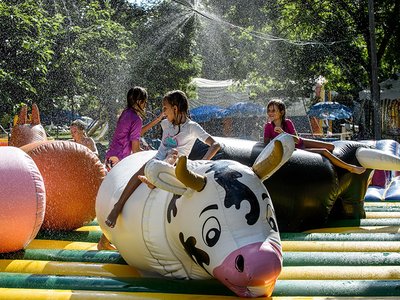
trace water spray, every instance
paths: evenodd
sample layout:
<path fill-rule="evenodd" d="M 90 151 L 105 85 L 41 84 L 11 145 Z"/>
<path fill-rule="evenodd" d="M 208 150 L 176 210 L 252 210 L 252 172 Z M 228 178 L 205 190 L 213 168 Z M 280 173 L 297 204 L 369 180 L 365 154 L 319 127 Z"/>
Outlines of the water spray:
<path fill-rule="evenodd" d="M 210 20 L 212 20 L 217 21 L 212 18 L 204 13 L 200 11 L 195 7 L 194 7 L 188 3 L 187 2 L 183 2 L 179 0 L 172 0 L 172 1 L 188 8 L 195 13 L 204 17 Z"/>
<path fill-rule="evenodd" d="M 180 0 L 172 0 L 172 2 L 179 4 L 188 8 L 195 13 L 207 19 L 218 23 L 222 23 L 224 25 L 244 31 L 253 36 L 267 41 L 280 41 L 299 46 L 314 45 L 326 45 L 330 46 L 343 41 L 324 42 L 312 41 L 293 41 L 286 39 L 267 34 L 259 31 L 253 30 L 249 30 L 241 26 L 233 24 L 219 18 L 214 17 L 214 16 L 201 11 L 196 7 L 194 7 L 187 2 Z"/>

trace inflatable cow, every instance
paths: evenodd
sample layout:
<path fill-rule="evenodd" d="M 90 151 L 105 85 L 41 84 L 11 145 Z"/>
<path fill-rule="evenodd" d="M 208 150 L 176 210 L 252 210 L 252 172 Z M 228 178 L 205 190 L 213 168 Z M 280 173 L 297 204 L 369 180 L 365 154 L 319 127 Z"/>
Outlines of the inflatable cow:
<path fill-rule="evenodd" d="M 251 168 L 231 160 L 205 161 L 187 161 L 185 156 L 180 158 L 175 167 L 163 162 L 153 160 L 146 165 L 145 172 L 147 178 L 158 187 L 152 190 L 142 183 L 127 201 L 114 229 L 107 227 L 104 221 L 119 197 L 131 176 L 149 159 L 155 155 L 154 151 L 139 152 L 126 158 L 114 167 L 101 184 L 96 203 L 96 212 L 99 224 L 106 236 L 112 241 L 128 264 L 136 268 L 145 276 L 163 276 L 179 279 L 207 279 L 213 276 L 238 295 L 245 297 L 270 296 L 282 266 L 282 257 L 280 239 L 274 210 L 270 196 L 262 182 L 282 166 L 291 155 L 294 149 L 293 139 L 284 133 L 278 137 L 262 151 Z"/>
<path fill-rule="evenodd" d="M 326 158 L 318 154 L 298 149 L 294 151 L 291 158 L 273 175 L 264 182 L 273 202 L 280 230 L 285 231 L 297 232 L 309 229 L 324 227 L 329 220 L 348 219 L 358 219 L 365 218 L 364 197 L 374 170 L 400 170 L 400 161 L 399 157 L 384 149 L 380 150 L 374 148 L 370 143 L 350 141 L 336 141 L 333 153 L 347 163 L 364 166 L 367 170 L 362 174 L 354 174 L 335 166 Z M 221 149 L 214 159 L 231 159 L 250 166 L 263 149 L 265 144 L 252 141 L 239 140 L 232 138 L 216 138 L 221 145 Z M 207 149 L 203 144 L 196 143 L 189 158 L 196 159 L 203 156 Z"/>

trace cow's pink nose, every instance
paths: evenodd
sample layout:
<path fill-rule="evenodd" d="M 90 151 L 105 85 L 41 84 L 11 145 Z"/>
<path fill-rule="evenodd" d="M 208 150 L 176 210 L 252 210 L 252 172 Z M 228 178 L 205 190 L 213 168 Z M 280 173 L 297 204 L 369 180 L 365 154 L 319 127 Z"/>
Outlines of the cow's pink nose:
<path fill-rule="evenodd" d="M 275 282 L 281 271 L 282 265 L 282 256 L 280 251 L 269 242 L 260 242 L 245 246 L 236 250 L 227 256 L 221 265 L 214 269 L 214 276 L 241 297 L 271 295 Z M 252 288 L 258 290 L 264 286 L 265 290 L 259 295 L 255 295 L 251 293 Z"/>

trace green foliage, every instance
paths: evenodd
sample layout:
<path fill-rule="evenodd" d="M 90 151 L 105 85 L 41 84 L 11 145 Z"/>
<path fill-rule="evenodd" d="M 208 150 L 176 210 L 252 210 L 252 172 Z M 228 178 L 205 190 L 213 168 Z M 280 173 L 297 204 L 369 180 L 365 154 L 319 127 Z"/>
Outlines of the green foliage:
<path fill-rule="evenodd" d="M 195 51 L 196 19 L 194 15 L 187 14 L 187 7 L 168 1 L 164 1 L 153 7 L 147 12 L 147 21 L 134 30 L 134 35 L 137 41 L 138 47 L 134 53 L 133 67 L 131 77 L 133 83 L 147 87 L 152 98 L 162 95 L 169 90 L 176 89 L 187 90 L 187 86 L 191 79 L 200 73 L 201 69 L 201 61 Z"/>
<path fill-rule="evenodd" d="M 0 59 L 0 93 L 1 110 L 10 111 L 14 103 L 21 101 L 37 100 L 41 86 L 45 84 L 47 80 L 46 76 L 53 53 L 53 47 L 56 36 L 60 28 L 62 19 L 61 15 L 49 16 L 37 1 L 28 0 L 19 2 L 13 1 L 4 1 L 0 2 L 0 42 L 1 46 Z"/>
<path fill-rule="evenodd" d="M 115 101 L 126 88 L 129 71 L 129 59 L 135 45 L 131 34 L 124 26 L 112 20 L 114 10 L 106 3 L 99 1 L 76 1 L 63 9 L 63 13 L 67 14 L 66 21 L 60 34 L 55 57 L 49 76 L 52 80 L 51 93 L 52 98 L 55 98 L 57 103 L 61 102 L 58 107 L 82 114 L 90 114 L 94 117 L 98 117 L 102 110 L 107 111 L 114 110 Z"/>
<path fill-rule="evenodd" d="M 240 0 L 198 1 L 194 11 L 192 1 L 152 0 L 143 6 L 133 5 L 124 0 L 20 0 L 2 0 L 0 6 L 0 118 L 7 119 L 16 104 L 22 102 L 37 102 L 43 115 L 55 117 L 62 109 L 96 118 L 100 117 L 115 121 L 117 111 L 125 106 L 125 96 L 129 86 L 140 85 L 147 88 L 151 98 L 157 99 L 170 89 L 183 89 L 192 97 L 194 91 L 188 84 L 194 76 L 217 80 L 232 79 L 239 81 L 238 89 L 250 85 L 253 99 L 262 102 L 273 96 L 297 97 L 310 95 L 316 78 L 321 74 L 329 80 L 325 88 L 355 97 L 360 90 L 369 86 L 371 70 L 370 65 L 370 47 L 368 25 L 368 0 Z M 400 63 L 398 52 L 400 45 L 400 2 L 389 0 L 375 1 L 376 33 L 380 81 L 399 71 Z M 152 109 L 160 106 L 156 101 Z M 46 123 L 50 118 L 42 118 Z"/>
<path fill-rule="evenodd" d="M 260 97 L 279 95 L 284 96 L 308 96 L 312 91 L 315 79 L 321 74 L 328 79 L 327 88 L 356 96 L 360 90 L 369 86 L 371 73 L 370 61 L 368 21 L 368 0 L 355 1 L 347 0 L 288 0 L 248 1 L 239 0 L 235 1 L 222 0 L 217 3 L 213 1 L 207 1 L 210 10 L 224 12 L 223 19 L 231 24 L 230 46 L 225 55 L 233 58 L 225 68 L 235 79 L 247 82 Z M 375 1 L 376 30 L 378 53 L 378 60 L 380 81 L 399 71 L 398 47 L 400 42 L 400 1 Z"/>

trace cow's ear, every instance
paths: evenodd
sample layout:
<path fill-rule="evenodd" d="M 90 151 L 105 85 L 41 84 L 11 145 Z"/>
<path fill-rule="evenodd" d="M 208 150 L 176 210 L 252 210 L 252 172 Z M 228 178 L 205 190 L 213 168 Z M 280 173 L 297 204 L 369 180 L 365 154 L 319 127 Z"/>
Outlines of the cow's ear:
<path fill-rule="evenodd" d="M 18 116 L 18 120 L 17 124 L 19 125 L 23 125 L 27 123 L 27 105 L 24 104 L 21 108 L 20 112 Z"/>
<path fill-rule="evenodd" d="M 263 181 L 271 176 L 290 158 L 294 150 L 294 140 L 292 136 L 283 132 L 271 141 L 269 143 L 258 156 L 253 165 L 252 168 L 255 174 Z"/>
<path fill-rule="evenodd" d="M 175 167 L 168 163 L 160 160 L 152 159 L 146 164 L 144 172 L 148 180 L 157 187 L 172 193 L 175 194 L 181 195 L 188 189 L 175 177 Z"/>
<path fill-rule="evenodd" d="M 38 107 L 35 102 L 32 106 L 32 114 L 31 125 L 37 125 L 41 124 L 39 111 Z"/>

